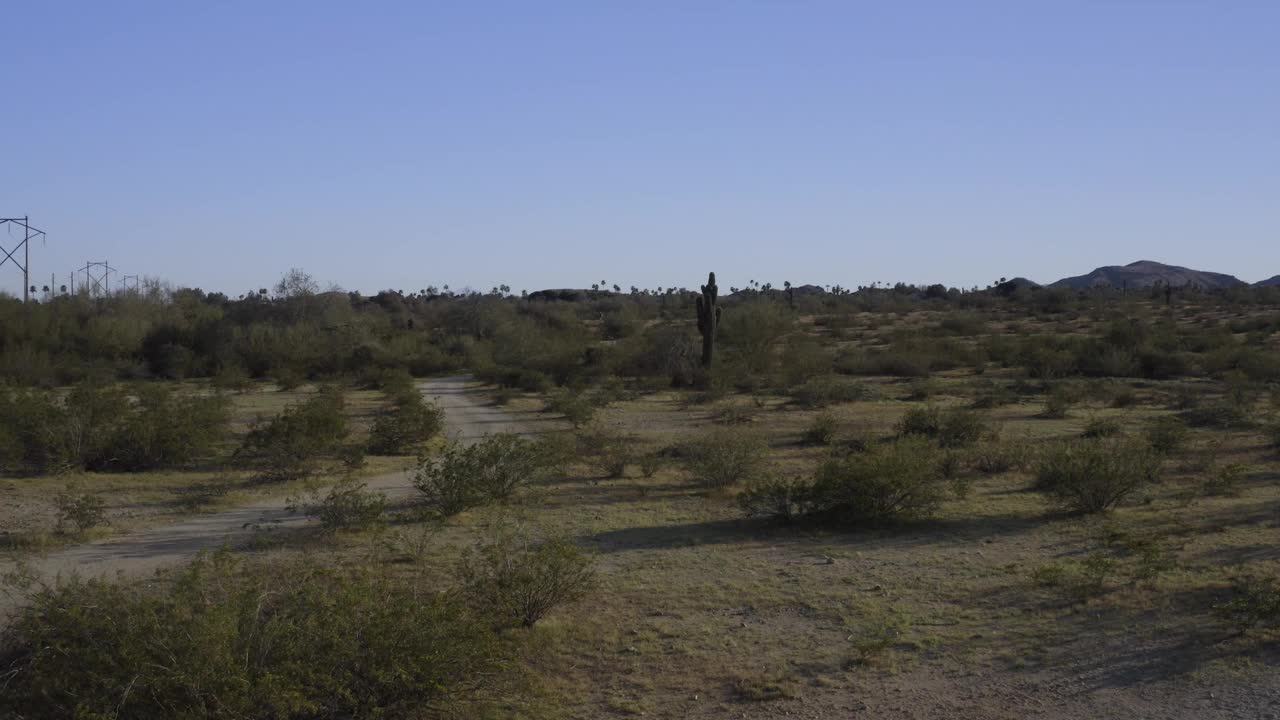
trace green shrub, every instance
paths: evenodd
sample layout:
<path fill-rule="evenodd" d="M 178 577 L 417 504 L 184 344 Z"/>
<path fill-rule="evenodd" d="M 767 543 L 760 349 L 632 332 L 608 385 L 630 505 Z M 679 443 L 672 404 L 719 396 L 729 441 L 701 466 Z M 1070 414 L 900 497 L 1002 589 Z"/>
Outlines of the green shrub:
<path fill-rule="evenodd" d="M 226 553 L 198 559 L 169 585 L 139 585 L 76 578 L 36 593 L 0 637 L 0 667 L 5 668 L 4 692 L 0 692 L 0 716 L 39 720 L 69 718 L 129 718 L 139 720 L 265 717 L 302 720 L 410 716 L 429 708 L 446 715 L 478 716 L 480 702 L 509 688 L 510 642 L 492 632 L 491 621 L 453 594 L 424 593 L 377 570 L 359 566 L 343 571 L 305 561 L 287 566 L 254 567 Z"/>
<path fill-rule="evenodd" d="M 730 405 L 720 409 L 713 418 L 713 422 L 723 425 L 740 425 L 749 424 L 755 420 L 755 414 L 753 410 L 747 407 L 739 405 Z"/>
<path fill-rule="evenodd" d="M 609 479 L 618 479 L 625 476 L 626 468 L 633 462 L 634 457 L 630 444 L 630 438 L 620 438 L 616 441 L 608 444 L 595 455 L 595 463 L 603 474 Z"/>
<path fill-rule="evenodd" d="M 1080 603 L 1103 593 L 1106 588 L 1106 582 L 1114 570 L 1116 563 L 1114 559 L 1101 552 L 1093 552 L 1082 561 L 1068 561 L 1043 565 L 1036 568 L 1032 574 L 1033 582 L 1042 587 L 1058 589 L 1070 601 Z"/>
<path fill-rule="evenodd" d="M 641 475 L 645 478 L 651 478 L 664 467 L 666 463 L 666 459 L 658 453 L 646 453 L 639 456 L 638 462 Z"/>
<path fill-rule="evenodd" d="M 547 459 L 533 443 L 511 434 L 488 435 L 469 447 L 450 442 L 436 457 L 424 459 L 416 469 L 413 484 L 423 495 L 427 508 L 440 516 L 449 517 L 471 508 L 508 499 L 520 488 L 545 477 L 548 467 Z"/>
<path fill-rule="evenodd" d="M 393 409 L 378 416 L 371 427 L 367 450 L 374 455 L 402 455 L 411 454 L 423 443 L 439 434 L 444 428 L 443 413 L 438 406 L 425 400 L 417 388 L 411 388 L 408 394 L 402 394 L 396 398 L 396 405 Z"/>
<path fill-rule="evenodd" d="M 827 460 L 816 472 L 811 497 L 812 511 L 840 525 L 854 527 L 913 520 L 931 515 L 945 498 L 947 487 L 940 471 L 938 452 L 926 439 L 910 437 L 865 453 Z"/>
<path fill-rule="evenodd" d="M 1087 422 L 1082 434 L 1083 437 L 1092 439 L 1113 437 L 1121 434 L 1123 429 L 1121 423 L 1117 420 L 1113 418 L 1101 417 L 1091 417 Z"/>
<path fill-rule="evenodd" d="M 1214 613 L 1230 623 L 1241 635 L 1255 628 L 1280 625 L 1280 580 L 1275 577 L 1250 575 L 1237 578 L 1232 583 L 1232 598 L 1214 606 Z"/>
<path fill-rule="evenodd" d="M 597 408 L 594 402 L 586 395 L 568 390 L 564 390 L 552 396 L 547 403 L 547 411 L 560 414 L 572 424 L 574 428 L 579 428 L 589 423 L 593 418 Z"/>
<path fill-rule="evenodd" d="M 921 378 L 913 380 L 908 384 L 908 393 L 905 398 L 907 401 L 920 402 L 928 400 L 939 393 L 940 389 L 939 385 L 930 379 Z"/>
<path fill-rule="evenodd" d="M 104 523 L 106 519 L 105 503 L 99 495 L 77 490 L 70 485 L 54 496 L 54 504 L 57 511 L 56 522 L 58 531 L 62 533 L 68 524 L 73 525 L 77 532 L 83 533 Z"/>
<path fill-rule="evenodd" d="M 100 456 L 87 463 L 89 469 L 135 472 L 155 469 L 180 467 L 211 454 L 227 435 L 230 418 L 228 401 L 222 397 L 178 397 L 163 385 L 148 385 L 137 388 L 137 401 L 132 411 L 122 416 L 120 424 L 108 440 Z"/>
<path fill-rule="evenodd" d="M 1109 403 L 1112 408 L 1126 408 L 1134 405 L 1137 401 L 1137 395 L 1132 387 L 1125 385 L 1118 385 L 1111 390 Z"/>
<path fill-rule="evenodd" d="M 806 480 L 772 477 L 748 483 L 747 487 L 737 497 L 738 504 L 748 517 L 766 518 L 783 522 L 789 522 L 798 517 L 811 511 L 812 484 Z"/>
<path fill-rule="evenodd" d="M 781 352 L 779 373 L 781 384 L 786 387 L 793 387 L 805 384 L 811 379 L 831 372 L 833 367 L 833 359 L 829 351 L 813 338 L 798 334 L 788 339 L 787 345 Z"/>
<path fill-rule="evenodd" d="M 1194 427 L 1210 427 L 1223 429 L 1248 426 L 1250 422 L 1249 418 L 1240 405 L 1224 400 L 1220 400 L 1184 410 L 1180 415 L 1187 425 Z"/>
<path fill-rule="evenodd" d="M 812 408 L 820 408 L 839 403 L 850 402 L 865 399 L 869 396 L 869 392 L 864 384 L 845 380 L 829 374 L 812 378 L 792 391 L 792 395 L 796 402 L 805 407 Z"/>
<path fill-rule="evenodd" d="M 1041 416 L 1048 419 L 1062 419 L 1067 417 L 1069 411 L 1077 401 L 1076 393 L 1067 386 L 1059 384 L 1054 386 L 1046 398 L 1043 412 Z"/>
<path fill-rule="evenodd" d="M 991 409 L 1011 404 L 1017 401 L 1016 396 L 1006 387 L 1002 385 L 992 385 L 981 388 L 972 401 L 971 407 L 975 409 Z"/>
<path fill-rule="evenodd" d="M 1149 422 L 1144 432 L 1145 437 L 1150 446 L 1159 454 L 1168 455 L 1175 453 L 1185 445 L 1188 435 L 1188 431 L 1185 424 L 1179 418 L 1172 416 L 1162 416 Z"/>
<path fill-rule="evenodd" d="M 81 470 L 132 472 L 180 466 L 210 454 L 226 434 L 229 418 L 227 401 L 221 397 L 176 396 L 167 386 L 156 384 L 137 385 L 135 403 L 123 389 L 82 382 L 62 398 L 53 393 L 38 391 L 0 391 L 0 462 L 14 471 L 42 473 Z"/>
<path fill-rule="evenodd" d="M 1201 483 L 1200 490 L 1203 495 L 1212 496 L 1234 496 L 1239 494 L 1240 486 L 1248 472 L 1249 468 L 1245 465 L 1238 463 L 1231 463 L 1218 468 L 1209 474 Z"/>
<path fill-rule="evenodd" d="M 978 442 L 986 431 L 985 421 L 976 412 L 960 407 L 943 410 L 935 406 L 910 409 L 898 422 L 896 429 L 899 436 L 906 437 L 916 435 L 935 438 L 941 447 L 946 448 L 966 447 Z"/>
<path fill-rule="evenodd" d="M 322 528 L 329 531 L 372 528 L 380 522 L 387 505 L 386 495 L 382 492 L 366 490 L 367 485 L 353 478 L 346 478 L 334 484 L 323 496 L 316 492 L 309 500 L 302 503 L 300 508 L 306 516 L 318 520 Z"/>
<path fill-rule="evenodd" d="M 1270 424 L 1266 427 L 1265 432 L 1268 442 L 1272 449 L 1276 450 L 1280 450 L 1280 422 Z"/>
<path fill-rule="evenodd" d="M 306 381 L 305 375 L 297 369 L 290 367 L 282 367 L 276 369 L 272 376 L 280 391 L 285 392 L 294 390 L 302 386 Z"/>
<path fill-rule="evenodd" d="M 220 390 L 232 392 L 245 392 L 253 387 L 253 380 L 243 366 L 236 364 L 231 364 L 222 368 L 211 380 L 212 386 Z"/>
<path fill-rule="evenodd" d="M 898 435 L 903 437 L 917 435 L 928 437 L 935 437 L 940 434 L 942 424 L 941 409 L 936 406 L 910 408 L 897 423 L 895 429 Z"/>
<path fill-rule="evenodd" d="M 1123 441 L 1078 440 L 1055 444 L 1043 453 L 1037 464 L 1035 488 L 1056 503 L 1074 512 L 1095 513 L 1110 509 L 1143 486 L 1156 480 L 1160 471 L 1160 457 L 1144 443 Z"/>
<path fill-rule="evenodd" d="M 370 370 L 369 376 L 363 383 L 367 389 L 378 389 L 391 398 L 396 399 L 405 396 L 420 394 L 413 377 L 407 370 L 401 368 L 385 369 L 375 369 Z"/>
<path fill-rule="evenodd" d="M 525 532 L 498 526 L 488 538 L 465 554 L 459 565 L 465 595 L 474 607 L 481 608 L 501 626 L 531 627 L 555 608 L 584 597 L 594 583 L 593 561 L 568 540 L 558 539 L 536 542 Z"/>
<path fill-rule="evenodd" d="M 823 412 L 813 417 L 803 436 L 805 442 L 817 445 L 829 445 L 835 438 L 839 424 L 837 418 L 829 412 Z"/>
<path fill-rule="evenodd" d="M 773 350 L 775 344 L 794 327 L 795 316 L 782 304 L 765 299 L 753 299 L 733 305 L 731 309 L 725 311 L 719 327 L 719 336 L 727 355 L 729 353 L 751 373 L 759 373 L 767 371 L 773 363 L 775 356 Z"/>
<path fill-rule="evenodd" d="M 689 449 L 687 465 L 697 480 L 710 487 L 723 487 L 750 480 L 757 476 L 762 469 L 767 446 L 763 439 L 753 434 L 735 430 L 719 429 L 711 432 L 694 442 Z"/>
<path fill-rule="evenodd" d="M 969 453 L 969 461 L 973 468 L 979 472 L 988 475 L 997 475 L 1017 469 L 1024 469 L 1028 462 L 1028 446 L 1022 442 L 991 442 L 974 447 Z"/>
<path fill-rule="evenodd" d="M 290 406 L 269 421 L 260 418 L 253 422 L 240 448 L 239 456 L 254 466 L 260 479 L 266 481 L 285 481 L 305 477 L 317 471 L 320 459 L 339 452 L 348 433 L 343 394 L 335 388 L 326 388 L 301 403 Z"/>

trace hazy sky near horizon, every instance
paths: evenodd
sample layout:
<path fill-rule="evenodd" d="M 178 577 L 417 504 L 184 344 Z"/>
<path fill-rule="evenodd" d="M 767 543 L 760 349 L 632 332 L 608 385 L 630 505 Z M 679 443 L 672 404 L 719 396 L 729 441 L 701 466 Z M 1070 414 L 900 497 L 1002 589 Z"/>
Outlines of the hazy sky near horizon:
<path fill-rule="evenodd" d="M 32 250 L 33 284 L 103 258 L 127 272 L 235 294 L 274 283 L 291 265 L 350 290 L 510 285 L 517 289 L 608 284 L 694 287 L 713 269 L 724 287 L 758 281 L 856 285 L 882 280 L 981 286 L 1002 275 L 1046 281 L 1146 258 L 1259 280 L 1280 272 L 1280 2 L 1159 0 L 956 2 L 285 2 L 49 2 L 8 3 L 0 65 L 0 216 L 29 215 L 49 236 Z M 0 288 L 20 292 L 20 273 L 0 267 Z"/>

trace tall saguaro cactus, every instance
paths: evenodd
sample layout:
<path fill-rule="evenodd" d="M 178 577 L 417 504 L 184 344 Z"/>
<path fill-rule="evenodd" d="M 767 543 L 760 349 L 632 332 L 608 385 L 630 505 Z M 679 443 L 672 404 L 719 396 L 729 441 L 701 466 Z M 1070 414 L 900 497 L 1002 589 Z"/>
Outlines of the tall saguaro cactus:
<path fill-rule="evenodd" d="M 701 294 L 696 300 L 697 318 L 697 326 L 703 340 L 701 363 L 704 368 L 711 368 L 714 351 L 715 335 L 721 318 L 721 308 L 717 305 L 718 289 L 714 272 L 710 272 L 707 284 L 701 287 Z"/>

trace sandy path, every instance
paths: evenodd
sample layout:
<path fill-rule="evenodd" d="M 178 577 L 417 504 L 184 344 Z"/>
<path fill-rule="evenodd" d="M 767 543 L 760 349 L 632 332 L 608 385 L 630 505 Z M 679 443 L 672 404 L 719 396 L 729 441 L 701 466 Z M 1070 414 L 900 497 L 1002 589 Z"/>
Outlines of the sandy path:
<path fill-rule="evenodd" d="M 65 549 L 36 560 L 29 565 L 41 579 L 47 581 L 73 573 L 87 577 L 121 574 L 139 576 L 188 560 L 203 550 L 242 545 L 260 531 L 303 527 L 312 521 L 287 510 L 287 498 L 275 498 L 221 512 L 196 516 L 173 525 L 147 529 L 127 535 Z M 502 410 L 485 404 L 473 391 L 476 383 L 468 376 L 455 376 L 424 381 L 418 385 L 427 398 L 433 400 L 445 411 L 447 434 L 461 442 L 470 443 L 488 434 L 507 432 L 527 434 L 528 428 Z M 411 497 L 415 491 L 408 473 L 400 472 L 367 479 L 368 488 L 383 491 L 392 499 Z M 0 593 L 0 615 L 5 610 L 6 598 Z"/>

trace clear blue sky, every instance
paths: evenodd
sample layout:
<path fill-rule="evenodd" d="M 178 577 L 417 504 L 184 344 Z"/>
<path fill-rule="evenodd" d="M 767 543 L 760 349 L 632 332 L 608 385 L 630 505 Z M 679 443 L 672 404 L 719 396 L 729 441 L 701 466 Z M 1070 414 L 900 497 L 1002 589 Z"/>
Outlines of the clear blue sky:
<path fill-rule="evenodd" d="M 30 214 L 49 239 L 32 254 L 37 283 L 91 260 L 108 259 L 123 270 L 236 294 L 272 283 L 291 265 L 349 289 L 512 286 L 518 289 L 608 283 L 694 286 L 713 268 L 724 286 L 756 281 L 857 284 L 896 280 L 970 286 L 1017 274 L 1044 281 L 1139 259 L 1154 259 L 1258 280 L 1280 272 L 1280 5 L 1271 1 L 750 2 L 63 2 L 8 2 L 0 67 L 0 215 Z M 5 267 L 0 287 L 19 289 L 18 273 Z"/>

